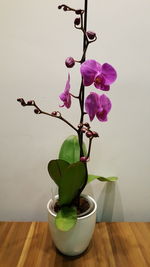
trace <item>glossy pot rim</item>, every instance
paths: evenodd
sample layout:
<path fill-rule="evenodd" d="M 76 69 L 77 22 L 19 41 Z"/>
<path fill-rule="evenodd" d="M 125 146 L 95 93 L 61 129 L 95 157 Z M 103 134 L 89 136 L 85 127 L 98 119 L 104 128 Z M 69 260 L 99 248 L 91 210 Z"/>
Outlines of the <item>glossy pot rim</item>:
<path fill-rule="evenodd" d="M 90 208 L 85 212 L 81 214 L 79 214 L 81 215 L 77 217 L 77 220 L 80 220 L 85 219 L 91 216 L 96 212 L 97 208 L 97 204 L 95 200 L 90 196 L 89 195 L 81 194 L 81 196 L 87 199 L 90 205 Z M 50 214 L 54 217 L 58 216 L 57 215 L 57 212 L 56 214 L 52 208 L 51 210 L 51 207 L 54 201 L 54 199 L 50 199 L 47 204 L 47 209 Z M 58 199 L 58 195 L 56 195 L 55 198 L 55 200 Z M 94 207 L 93 206 L 92 211 L 90 211 L 91 209 L 92 204 Z M 89 213 L 87 215 L 87 213 L 89 209 Z"/>

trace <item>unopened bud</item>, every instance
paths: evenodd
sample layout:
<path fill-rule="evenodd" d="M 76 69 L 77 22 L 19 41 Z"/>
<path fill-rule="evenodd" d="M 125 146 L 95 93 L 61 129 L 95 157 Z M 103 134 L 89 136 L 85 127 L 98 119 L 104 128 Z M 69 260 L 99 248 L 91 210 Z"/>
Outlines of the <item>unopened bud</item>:
<path fill-rule="evenodd" d="M 82 14 L 83 11 L 80 9 L 78 10 L 77 10 L 74 12 L 78 15 Z"/>
<path fill-rule="evenodd" d="M 86 131 L 85 127 L 84 129 L 83 127 L 81 130 L 82 133 L 85 133 Z"/>
<path fill-rule="evenodd" d="M 87 34 L 87 35 L 90 40 L 92 40 L 96 37 L 96 33 L 92 32 L 93 31 L 89 31 L 85 33 Z"/>
<path fill-rule="evenodd" d="M 27 102 L 27 105 L 34 105 L 36 103 L 32 100 L 31 100 Z"/>
<path fill-rule="evenodd" d="M 78 128 L 82 128 L 83 124 L 81 122 L 78 126 Z"/>
<path fill-rule="evenodd" d="M 71 68 L 75 65 L 75 61 L 72 57 L 68 57 L 65 61 L 65 63 L 66 67 Z"/>
<path fill-rule="evenodd" d="M 80 18 L 76 18 L 74 21 L 75 26 L 76 25 L 79 25 L 80 23 Z"/>
<path fill-rule="evenodd" d="M 82 157 L 81 156 L 80 161 L 85 162 L 87 161 L 87 158 L 86 157 Z"/>
<path fill-rule="evenodd" d="M 61 113 L 58 111 L 53 111 L 51 114 L 52 116 L 61 117 Z"/>
<path fill-rule="evenodd" d="M 89 160 L 90 159 L 84 156 L 80 158 L 80 161 L 83 162 L 88 162 Z"/>
<path fill-rule="evenodd" d="M 17 101 L 21 103 L 22 106 L 26 106 L 26 104 L 23 98 L 18 98 Z"/>
<path fill-rule="evenodd" d="M 57 112 L 55 111 L 51 113 L 52 116 L 56 116 L 57 114 Z"/>
<path fill-rule="evenodd" d="M 67 11 L 67 7 L 65 5 L 63 8 L 64 11 Z"/>
<path fill-rule="evenodd" d="M 90 127 L 89 123 L 85 122 L 87 123 L 84 123 L 84 126 L 88 128 L 90 128 Z"/>
<path fill-rule="evenodd" d="M 87 131 L 86 134 L 87 137 L 89 138 L 93 137 L 93 132 L 91 131 Z"/>
<path fill-rule="evenodd" d="M 63 7 L 60 5 L 59 4 L 58 9 L 61 9 Z"/>
<path fill-rule="evenodd" d="M 40 114 L 41 113 L 39 109 L 34 109 L 34 113 L 36 114 Z"/>
<path fill-rule="evenodd" d="M 93 137 L 99 137 L 99 134 L 97 132 L 93 131 Z"/>

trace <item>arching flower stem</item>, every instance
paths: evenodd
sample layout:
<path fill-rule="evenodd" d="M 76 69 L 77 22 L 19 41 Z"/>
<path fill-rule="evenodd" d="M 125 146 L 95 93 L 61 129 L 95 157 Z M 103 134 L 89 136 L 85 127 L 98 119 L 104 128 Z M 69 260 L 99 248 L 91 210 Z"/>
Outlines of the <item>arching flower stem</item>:
<path fill-rule="evenodd" d="M 77 132 L 78 132 L 78 129 L 77 129 L 68 121 L 63 117 L 62 116 L 60 112 L 59 111 L 55 111 L 51 113 L 46 112 L 41 110 L 37 105 L 34 100 L 27 101 L 27 103 L 25 102 L 23 98 L 20 98 L 16 100 L 21 103 L 22 106 L 33 106 L 35 107 L 34 112 L 37 114 L 42 114 L 57 118 L 63 121 L 68 125 L 74 130 Z"/>

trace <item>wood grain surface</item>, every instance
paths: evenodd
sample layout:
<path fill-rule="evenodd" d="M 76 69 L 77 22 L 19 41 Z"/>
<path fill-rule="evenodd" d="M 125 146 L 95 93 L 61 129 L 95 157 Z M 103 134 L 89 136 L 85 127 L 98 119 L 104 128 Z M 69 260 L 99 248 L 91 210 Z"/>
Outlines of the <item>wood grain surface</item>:
<path fill-rule="evenodd" d="M 0 267 L 54 267 L 104 267 L 146 267 L 150 267 L 150 223 L 126 223 L 122 222 L 112 223 L 97 223 L 93 237 L 89 247 L 82 256 L 76 257 L 67 257 L 60 254 L 55 248 L 51 239 L 51 235 L 50 235 L 47 222 L 0 222 Z"/>

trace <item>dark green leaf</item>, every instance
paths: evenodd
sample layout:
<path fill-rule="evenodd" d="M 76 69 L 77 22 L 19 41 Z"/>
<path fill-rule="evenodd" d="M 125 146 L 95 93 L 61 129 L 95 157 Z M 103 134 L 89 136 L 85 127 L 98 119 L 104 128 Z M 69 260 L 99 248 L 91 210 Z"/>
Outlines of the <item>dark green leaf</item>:
<path fill-rule="evenodd" d="M 57 160 L 51 160 L 48 165 L 48 171 L 51 177 L 58 186 L 59 186 L 60 182 L 62 178 L 62 176 L 64 172 L 70 164 L 67 162 L 63 160 L 59 160 L 61 159 Z"/>
<path fill-rule="evenodd" d="M 72 164 L 64 171 L 62 175 L 62 179 L 60 180 L 59 189 L 59 204 L 62 205 L 66 205 L 71 203 L 73 199 L 77 196 L 79 189 L 81 188 L 85 181 L 87 176 L 86 167 L 84 163 L 82 162 L 77 162 L 73 164 Z"/>
<path fill-rule="evenodd" d="M 70 163 L 71 164 L 79 161 L 80 159 L 80 148 L 78 140 L 78 136 L 77 136 L 72 135 L 68 137 L 63 143 L 60 149 L 59 155 L 59 159 L 65 160 L 66 161 Z M 83 148 L 84 154 L 86 157 L 87 153 L 86 146 L 83 142 Z"/>
<path fill-rule="evenodd" d="M 103 182 L 113 182 L 119 179 L 117 178 L 119 177 L 107 177 L 107 178 L 100 176 L 92 175 L 88 175 L 88 183 L 96 179 L 97 179 Z"/>
<path fill-rule="evenodd" d="M 55 223 L 58 229 L 62 231 L 68 231 L 76 224 L 77 220 L 77 211 L 75 207 L 64 207 L 66 206 L 62 207 L 60 211 L 57 214 L 55 221 Z"/>

